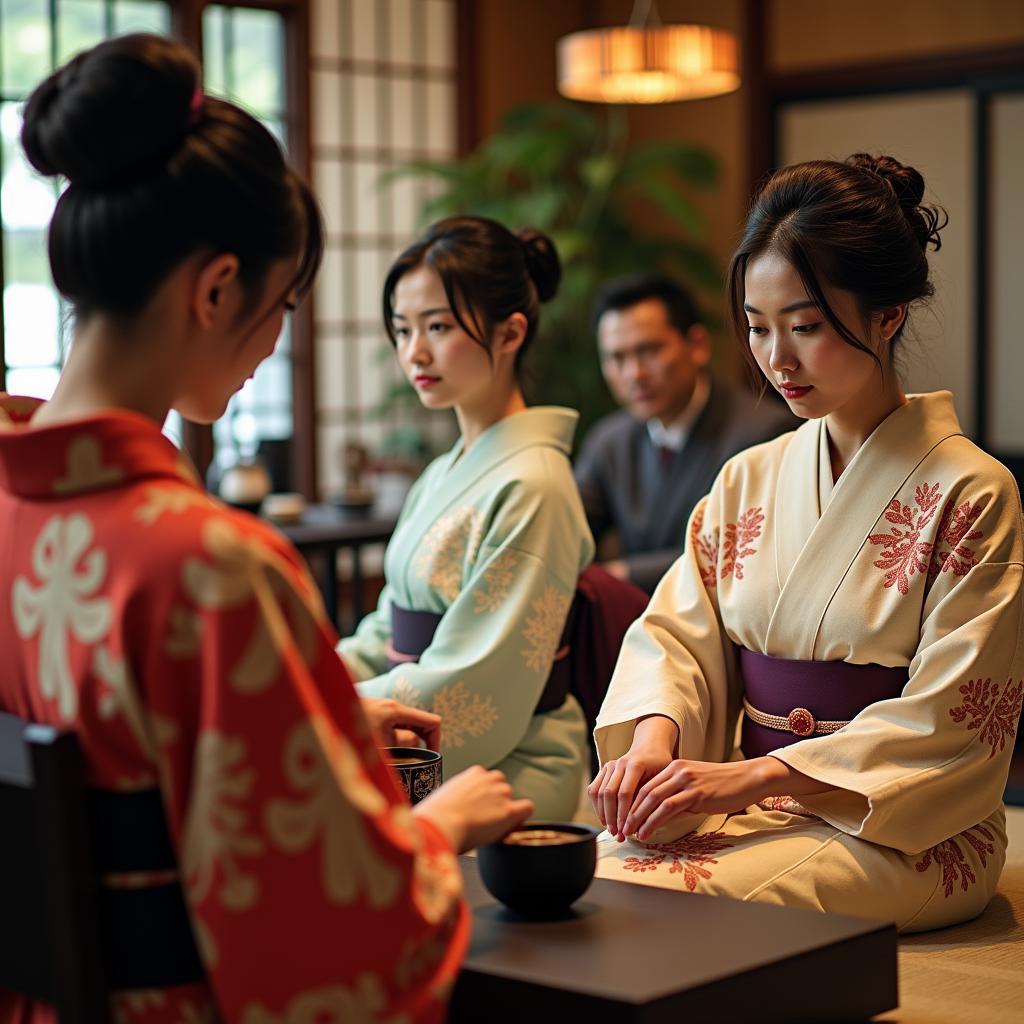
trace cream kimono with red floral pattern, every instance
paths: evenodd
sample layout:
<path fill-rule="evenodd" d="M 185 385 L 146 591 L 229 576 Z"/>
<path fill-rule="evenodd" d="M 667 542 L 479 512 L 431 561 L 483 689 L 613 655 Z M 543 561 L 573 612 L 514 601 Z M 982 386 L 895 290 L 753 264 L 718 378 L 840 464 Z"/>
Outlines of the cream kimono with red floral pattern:
<path fill-rule="evenodd" d="M 894 920 L 903 930 L 922 930 L 970 918 L 982 910 L 994 891 L 1006 855 L 1002 798 L 1024 691 L 1024 642 L 1022 638 L 1022 515 L 1019 495 L 1011 474 L 962 435 L 948 391 L 911 397 L 879 426 L 833 485 L 825 421 L 809 421 L 795 432 L 740 454 L 728 463 L 691 520 L 686 549 L 628 635 L 595 732 L 602 759 L 619 756 L 629 747 L 637 718 L 650 714 L 668 715 L 680 727 L 679 757 L 716 762 L 743 756 L 736 746 L 743 691 L 737 668 L 737 647 L 781 658 L 907 667 L 910 677 L 900 697 L 871 704 L 838 733 L 801 740 L 773 754 L 799 771 L 836 788 L 823 795 L 773 798 L 735 815 L 680 819 L 647 845 L 601 841 L 600 876 Z"/>
<path fill-rule="evenodd" d="M 127 791 L 159 787 L 208 984 L 117 993 L 114 1004 L 118 1021 L 147 1024 L 224 1020 L 246 1024 L 303 1021 L 439 1021 L 465 947 L 468 929 L 454 854 L 438 830 L 414 816 L 378 754 L 350 680 L 334 652 L 335 638 L 299 556 L 274 530 L 209 498 L 180 454 L 151 421 L 123 410 L 40 429 L 26 422 L 38 403 L 0 396 L 0 651 L 0 709 L 77 733 L 90 787 Z M 48 1009 L 0 993 L 0 1021 L 51 1020 Z"/>

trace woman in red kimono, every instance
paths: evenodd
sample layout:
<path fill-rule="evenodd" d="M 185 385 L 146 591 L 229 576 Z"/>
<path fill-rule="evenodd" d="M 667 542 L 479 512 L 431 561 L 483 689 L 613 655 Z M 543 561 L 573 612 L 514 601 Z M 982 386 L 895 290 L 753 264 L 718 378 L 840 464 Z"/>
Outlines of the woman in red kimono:
<path fill-rule="evenodd" d="M 22 143 L 37 170 L 69 180 L 50 227 L 49 250 L 55 284 L 76 311 L 75 345 L 51 402 L 0 397 L 0 531 L 5 551 L 0 586 L 0 710 L 77 733 L 90 787 L 112 795 L 158 793 L 202 969 L 197 978 L 143 988 L 128 982 L 113 997 L 119 1020 L 135 1022 L 439 1020 L 466 945 L 468 928 L 454 852 L 496 838 L 530 814 L 529 801 L 514 801 L 501 773 L 470 768 L 412 811 L 377 751 L 374 728 L 433 730 L 437 719 L 382 701 L 364 711 L 334 650 L 335 639 L 300 557 L 274 530 L 211 499 L 160 428 L 169 410 L 209 423 L 273 349 L 285 315 L 312 282 L 322 251 L 320 216 L 307 186 L 285 164 L 276 141 L 250 116 L 231 104 L 201 94 L 198 66 L 185 48 L 152 35 L 111 40 L 77 57 L 39 86 L 26 105 Z M 0 1022 L 49 1020 L 49 1009 L 0 993 Z M 115 874 L 103 878 L 109 888 L 141 883 Z M 143 888 L 169 879 L 144 875 Z"/>

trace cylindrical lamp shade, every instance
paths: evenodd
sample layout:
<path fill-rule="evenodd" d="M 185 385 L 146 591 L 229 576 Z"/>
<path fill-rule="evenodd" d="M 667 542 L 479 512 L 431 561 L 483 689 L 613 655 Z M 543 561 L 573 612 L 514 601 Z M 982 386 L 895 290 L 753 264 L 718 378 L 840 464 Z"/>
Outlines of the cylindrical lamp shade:
<path fill-rule="evenodd" d="M 567 98 L 609 103 L 655 103 L 708 97 L 727 93 L 739 87 L 738 46 L 734 35 L 724 30 L 698 25 L 669 25 L 646 28 L 625 27 L 580 31 L 564 37 L 558 43 L 559 92 Z"/>

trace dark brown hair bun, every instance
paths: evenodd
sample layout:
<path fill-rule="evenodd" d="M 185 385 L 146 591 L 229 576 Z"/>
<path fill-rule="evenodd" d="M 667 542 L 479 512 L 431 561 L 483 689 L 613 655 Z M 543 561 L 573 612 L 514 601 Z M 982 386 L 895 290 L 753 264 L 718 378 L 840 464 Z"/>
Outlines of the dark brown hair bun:
<path fill-rule="evenodd" d="M 553 242 L 547 235 L 534 228 L 524 228 L 517 231 L 517 236 L 522 244 L 528 273 L 537 291 L 538 299 L 542 302 L 546 302 L 556 294 L 561 278 L 561 264 Z"/>
<path fill-rule="evenodd" d="M 28 159 L 41 174 L 65 176 L 70 183 L 96 189 L 130 182 L 134 177 L 148 177 L 160 171 L 181 144 L 189 124 L 190 102 L 201 80 L 197 60 L 183 47 L 166 45 L 155 37 L 138 35 L 117 38 L 100 47 L 83 52 L 53 74 L 31 96 L 25 108 L 22 141 Z"/>
<path fill-rule="evenodd" d="M 942 247 L 939 232 L 948 224 L 948 217 L 941 208 L 923 202 L 925 187 L 924 178 L 916 168 L 904 165 L 891 156 L 857 153 L 847 157 L 846 164 L 866 170 L 885 182 L 894 194 L 923 250 L 930 243 L 936 251 Z"/>
<path fill-rule="evenodd" d="M 256 303 L 275 260 L 299 260 L 290 289 L 304 294 L 313 281 L 323 250 L 321 214 L 309 188 L 287 164 L 278 142 L 253 116 L 230 102 L 201 94 L 197 61 L 184 45 L 160 36 L 135 34 L 104 41 L 57 70 L 38 86 L 26 103 L 21 140 L 29 160 L 40 173 L 67 177 L 69 184 L 59 198 L 49 227 L 48 250 L 53 281 L 80 319 L 98 311 L 127 317 L 139 312 L 171 271 L 193 253 L 204 251 L 234 253 L 250 305 Z"/>

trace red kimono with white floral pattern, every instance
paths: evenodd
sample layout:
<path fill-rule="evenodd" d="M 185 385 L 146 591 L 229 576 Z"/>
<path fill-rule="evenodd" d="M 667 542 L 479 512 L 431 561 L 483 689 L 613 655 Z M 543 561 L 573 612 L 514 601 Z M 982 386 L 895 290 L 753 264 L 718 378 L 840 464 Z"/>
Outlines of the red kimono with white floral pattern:
<path fill-rule="evenodd" d="M 207 984 L 115 994 L 117 1019 L 140 1024 L 224 1020 L 255 1024 L 300 1021 L 439 1021 L 467 942 L 468 925 L 454 853 L 438 830 L 413 815 L 377 751 L 314 588 L 297 553 L 274 531 L 253 517 L 227 509 L 204 492 L 187 462 L 149 419 L 121 410 L 54 426 L 33 428 L 29 419 L 38 402 L 0 395 L 0 528 L 4 558 L 0 587 L 0 710 L 74 731 L 80 740 L 89 786 L 111 790 L 160 789 Z M 0 992 L 0 1021 L 45 1021 L 50 1009 Z"/>

